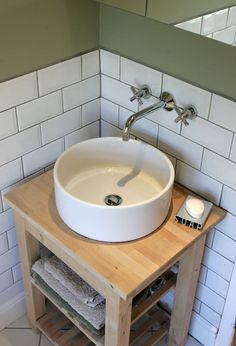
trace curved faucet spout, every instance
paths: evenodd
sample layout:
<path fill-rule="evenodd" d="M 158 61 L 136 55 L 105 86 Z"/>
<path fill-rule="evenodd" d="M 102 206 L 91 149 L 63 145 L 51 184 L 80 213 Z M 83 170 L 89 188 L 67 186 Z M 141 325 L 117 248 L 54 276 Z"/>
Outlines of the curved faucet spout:
<path fill-rule="evenodd" d="M 163 108 L 169 111 L 175 109 L 175 106 L 173 98 L 169 93 L 163 92 L 160 97 L 160 101 L 130 116 L 126 122 L 125 126 L 123 130 L 122 139 L 127 142 L 130 138 L 130 130 L 134 122 L 135 122 L 141 118 L 153 112 L 158 109 Z"/>
<path fill-rule="evenodd" d="M 127 120 L 125 126 L 123 130 L 122 138 L 124 141 L 128 141 L 130 138 L 130 131 L 132 124 L 141 118 L 158 109 L 164 107 L 165 103 L 164 101 L 160 101 L 148 107 L 130 116 Z"/>

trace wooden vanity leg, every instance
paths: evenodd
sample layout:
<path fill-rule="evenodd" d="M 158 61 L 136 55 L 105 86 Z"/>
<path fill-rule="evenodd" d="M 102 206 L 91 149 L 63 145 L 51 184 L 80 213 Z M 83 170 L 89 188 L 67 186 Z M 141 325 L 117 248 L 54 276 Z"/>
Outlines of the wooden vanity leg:
<path fill-rule="evenodd" d="M 117 295 L 111 291 L 106 298 L 106 305 L 105 338 L 105 346 L 129 346 L 129 341 L 131 320 L 132 300 L 128 300 L 126 301 L 122 299 Z"/>
<path fill-rule="evenodd" d="M 179 263 L 179 271 L 177 279 L 173 310 L 171 316 L 171 320 L 169 332 L 168 342 L 168 346 L 184 346 L 186 341 L 187 336 L 191 317 L 198 280 L 204 248 L 206 236 L 203 236 L 191 247 L 188 249 L 182 258 Z"/>
<path fill-rule="evenodd" d="M 24 284 L 26 306 L 27 310 L 27 314 L 30 326 L 36 331 L 37 331 L 36 323 L 37 319 L 44 315 L 46 311 L 45 306 L 45 298 L 43 294 L 36 288 L 32 285 L 30 280 L 31 270 L 32 264 L 39 258 L 40 250 L 39 242 L 29 233 L 25 230 L 25 220 L 16 213 L 15 214 L 15 220 L 17 232 L 17 236 L 21 261 L 21 266 Z"/>

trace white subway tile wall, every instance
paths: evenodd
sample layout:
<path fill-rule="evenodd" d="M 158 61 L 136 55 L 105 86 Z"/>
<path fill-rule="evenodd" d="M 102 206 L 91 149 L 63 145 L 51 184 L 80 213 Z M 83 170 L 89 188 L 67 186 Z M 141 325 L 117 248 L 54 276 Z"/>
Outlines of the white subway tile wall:
<path fill-rule="evenodd" d="M 64 138 L 59 139 L 39 148 L 39 149 L 36 150 L 28 154 L 23 156 L 22 161 L 23 159 L 24 176 L 26 177 L 53 163 L 57 158 L 64 150 Z"/>
<path fill-rule="evenodd" d="M 207 287 L 208 287 L 223 297 L 226 298 L 229 285 L 229 283 L 224 279 L 209 269 L 208 270 L 207 275 L 205 283 Z"/>
<path fill-rule="evenodd" d="M 1 113 L 0 114 L 0 140 L 6 137 L 10 136 L 18 131 L 17 125 L 16 114 L 15 109 L 13 108 Z"/>
<path fill-rule="evenodd" d="M 130 89 L 130 86 L 121 82 L 118 80 L 112 78 L 102 74 L 101 79 L 101 93 L 104 98 L 109 100 L 116 104 L 120 105 L 135 112 L 136 111 L 138 111 L 138 107 L 137 102 L 130 102 L 129 98 L 133 96 L 133 95 Z"/>
<path fill-rule="evenodd" d="M 205 35 L 209 34 L 222 29 L 225 28 L 227 21 L 228 9 L 224 9 L 219 11 L 208 14 L 204 16 L 203 15 L 202 30 L 202 34 Z"/>
<path fill-rule="evenodd" d="M 208 306 L 213 310 L 219 314 L 222 314 L 224 306 L 225 300 L 220 296 L 213 291 L 211 290 L 207 287 L 200 283 L 199 282 L 196 294 L 196 296 L 200 301 L 204 303 Z"/>
<path fill-rule="evenodd" d="M 63 92 L 63 96 L 64 110 L 66 111 L 76 107 L 100 97 L 100 79 L 99 74 L 95 76 L 91 77 L 80 82 L 67 87 L 62 90 Z"/>
<path fill-rule="evenodd" d="M 181 123 L 179 122 L 177 123 L 174 121 L 177 116 L 178 116 L 175 110 L 174 110 L 167 115 L 165 110 L 164 109 L 160 109 L 148 115 L 147 118 L 158 124 L 159 124 L 177 133 L 180 133 L 181 129 Z M 152 104 L 158 101 L 157 99 L 152 98 Z M 148 106 L 145 103 L 144 107 L 145 106 L 144 108 Z"/>
<path fill-rule="evenodd" d="M 99 74 L 100 70 L 99 51 L 98 50 L 82 55 L 82 79 L 86 79 L 95 75 Z"/>
<path fill-rule="evenodd" d="M 71 110 L 51 119 L 42 123 L 41 126 L 42 137 L 42 141 L 43 145 L 44 145 L 64 136 L 80 128 L 81 126 L 81 107 L 77 107 L 77 108 Z"/>
<path fill-rule="evenodd" d="M 163 127 L 160 127 L 159 132 L 159 138 L 158 147 L 162 150 L 170 154 L 178 159 L 195 168 L 199 169 L 201 165 L 203 151 L 203 147 L 175 133 L 168 130 Z"/>
<path fill-rule="evenodd" d="M 194 119 L 191 122 L 194 127 L 194 132 L 191 126 L 183 126 L 182 129 L 181 134 L 185 137 L 223 156 L 228 157 L 232 143 L 232 138 L 233 134 L 229 131 L 222 128 L 204 119 L 198 117 Z"/>
<path fill-rule="evenodd" d="M 16 229 L 14 226 L 12 229 L 11 227 L 11 229 L 7 231 L 7 236 L 9 248 L 10 250 L 13 246 L 14 248 L 17 244 Z"/>
<path fill-rule="evenodd" d="M 121 67 L 120 76 L 121 76 L 120 80 L 125 83 L 136 87 L 140 87 L 146 84 L 150 87 L 153 96 L 159 96 L 161 91 L 161 80 L 162 76 L 161 73 L 150 68 L 132 61 L 128 59 L 122 58 L 121 59 Z M 139 73 L 137 75 L 137 71 L 138 69 Z"/>
<path fill-rule="evenodd" d="M 233 8 L 232 6 L 229 10 L 228 19 L 227 25 L 229 26 L 234 25 L 236 25 L 236 6 L 235 6 Z"/>
<path fill-rule="evenodd" d="M 202 264 L 199 276 L 199 282 L 203 284 L 205 284 L 207 273 L 207 268 L 203 265 Z"/>
<path fill-rule="evenodd" d="M 205 319 L 217 328 L 218 328 L 220 324 L 220 320 L 221 318 L 219 314 L 213 310 L 203 303 L 202 302 L 200 312 L 201 316 L 205 318 Z"/>
<path fill-rule="evenodd" d="M 65 136 L 65 147 L 66 149 L 73 145 L 77 143 L 88 139 L 100 137 L 99 136 L 100 131 L 99 122 L 97 121 L 93 123 L 83 127 L 80 129 L 69 134 Z"/>
<path fill-rule="evenodd" d="M 219 204 L 222 190 L 222 184 L 199 171 L 182 162 L 178 160 L 176 170 L 176 181 L 182 185 L 185 186 L 191 190 L 216 204 Z"/>
<path fill-rule="evenodd" d="M 94 122 L 98 120 L 100 120 L 100 98 L 99 98 L 82 105 L 82 126 L 85 126 Z"/>
<path fill-rule="evenodd" d="M 18 280 L 20 281 L 15 282 L 10 286 L 8 288 L 1 292 L 0 297 L 0 305 L 7 304 L 5 303 L 13 298 L 11 297 L 14 297 L 21 293 L 24 289 L 23 285 L 23 281 L 22 280 Z"/>
<path fill-rule="evenodd" d="M 158 82 L 163 81 L 156 90 L 167 91 L 172 93 L 178 105 L 192 104 L 197 108 L 199 116 L 190 122 L 188 127 L 174 122 L 177 113 L 159 110 L 138 121 L 133 125 L 131 133 L 134 137 L 144 140 L 157 147 L 169 155 L 176 168 L 176 181 L 204 198 L 222 206 L 228 212 L 224 220 L 217 225 L 208 235 L 203 260 L 190 331 L 192 335 L 205 345 L 213 345 L 214 337 L 219 327 L 233 268 L 235 263 L 236 243 L 236 142 L 236 103 L 164 74 L 160 78 L 158 73 Z M 102 50 L 100 55 L 101 63 L 101 136 L 121 136 L 125 122 L 132 113 L 158 101 L 157 97 L 152 97 L 141 106 L 134 102 L 129 101 L 132 94 L 130 90 L 131 85 L 138 86 L 147 83 L 144 71 L 148 71 L 148 77 L 150 74 L 150 70 L 139 64 Z M 209 328 L 208 332 L 202 329 Z M 154 70 L 153 76 L 157 74 Z"/>
<path fill-rule="evenodd" d="M 193 309 L 195 312 L 200 313 L 201 303 L 196 297 L 195 299 Z"/>
<path fill-rule="evenodd" d="M 38 97 L 38 90 L 37 83 L 36 72 L 35 72 L 4 82 L 0 84 L 0 112 L 1 112 L 23 103 L 34 99 Z"/>
<path fill-rule="evenodd" d="M 236 136 L 234 133 L 234 137 L 232 146 L 230 155 L 230 159 L 236 162 Z"/>
<path fill-rule="evenodd" d="M 202 172 L 221 182 L 230 187 L 234 189 L 236 189 L 236 181 L 235 177 L 236 167 L 236 163 L 235 163 L 228 159 L 222 157 L 208 150 L 204 150 L 204 152 L 202 164 Z"/>
<path fill-rule="evenodd" d="M 62 88 L 75 83 L 81 81 L 81 57 L 76 57 L 76 58 L 56 64 L 46 68 L 42 69 L 37 72 L 38 76 L 39 94 L 41 96 Z"/>
<path fill-rule="evenodd" d="M 227 217 L 212 230 L 207 239 L 190 332 L 204 344 L 205 331 L 201 330 L 207 326 L 217 333 L 235 260 L 236 234 L 236 155 L 235 142 L 236 122 L 235 117 L 236 103 L 154 70 L 112 53 L 102 50 L 99 55 L 97 51 L 75 58 L 0 84 L 0 186 L 1 196 L 13 186 L 32 174 L 39 174 L 50 167 L 63 150 L 78 142 L 100 136 L 100 129 L 102 136 L 121 136 L 123 126 L 130 114 L 157 101 L 160 92 L 167 90 L 172 92 L 178 104 L 182 106 L 190 103 L 197 107 L 200 117 L 191 122 L 187 129 L 181 123 L 174 124 L 175 112 L 158 111 L 135 123 L 132 129 L 132 137 L 144 140 L 166 152 L 176 168 L 176 178 L 177 182 L 227 210 Z M 10 299 L 23 290 L 14 221 L 11 208 L 2 212 L 2 203 L 5 210 L 6 204 L 0 198 L 0 276 L 1 280 L 0 293 L 0 304 Z M 138 86 L 149 82 L 154 91 L 155 96 L 146 101 L 143 106 L 129 100 L 132 95 L 130 85 Z"/>
<path fill-rule="evenodd" d="M 201 32 L 202 19 L 203 18 L 199 17 L 174 25 L 177 27 L 181 29 L 182 29 L 195 33 L 200 34 Z"/>
<path fill-rule="evenodd" d="M 176 103 L 180 106 L 185 106 L 190 103 L 186 100 L 191 100 L 191 104 L 197 108 L 198 115 L 204 118 L 208 118 L 211 98 L 211 93 L 192 85 L 165 74 L 163 76 L 163 82 L 162 91 L 166 91 L 171 92 L 174 97 Z"/>
<path fill-rule="evenodd" d="M 19 158 L 17 159 L 8 163 L 4 165 L 0 166 L 0 190 L 1 190 L 13 184 L 22 179 L 23 179 L 23 173 L 22 162 L 21 158 Z"/>
<path fill-rule="evenodd" d="M 234 26 L 227 28 L 223 30 L 218 31 L 214 33 L 213 34 L 212 38 L 219 41 L 230 45 L 234 45 L 235 41 L 236 26 L 234 24 Z"/>
<path fill-rule="evenodd" d="M 3 200 L 3 195 L 15 185 L 20 183 L 26 177 L 32 174 L 36 175 L 45 171 L 69 145 L 75 144 L 79 141 L 99 136 L 100 104 L 100 77 L 99 50 L 80 56 L 0 84 L 0 190 L 1 194 L 0 201 L 0 305 L 11 299 L 23 290 L 21 271 L 20 267 L 15 226 L 12 211 Z"/>
<path fill-rule="evenodd" d="M 46 95 L 35 100 L 31 101 L 19 106 L 16 108 L 19 127 L 20 132 L 21 131 L 32 126 L 40 123 L 62 113 L 62 108 L 61 91 L 56 91 L 56 92 Z"/>
<path fill-rule="evenodd" d="M 106 121 L 113 125 L 118 126 L 119 120 L 119 106 L 103 98 L 101 100 L 101 118 Z"/>
<path fill-rule="evenodd" d="M 222 42 L 231 45 L 236 45 L 236 6 L 231 7 L 226 9 L 214 12 L 183 22 L 176 24 L 175 26 L 181 29 L 199 34 Z"/>
<path fill-rule="evenodd" d="M 14 266 L 13 265 L 12 270 L 13 278 L 14 282 L 20 281 L 22 278 L 21 268 L 20 264 L 18 264 Z"/>
<path fill-rule="evenodd" d="M 216 228 L 229 237 L 236 241 L 236 220 L 235 215 L 228 213 L 227 213 L 225 217 L 221 222 L 217 224 Z M 235 199 L 234 202 L 235 204 Z"/>
<path fill-rule="evenodd" d="M 100 64 L 101 62 L 101 68 L 104 74 L 114 78 L 119 79 L 120 75 L 120 57 L 117 55 L 104 50 L 101 50 L 100 53 L 101 59 Z"/>

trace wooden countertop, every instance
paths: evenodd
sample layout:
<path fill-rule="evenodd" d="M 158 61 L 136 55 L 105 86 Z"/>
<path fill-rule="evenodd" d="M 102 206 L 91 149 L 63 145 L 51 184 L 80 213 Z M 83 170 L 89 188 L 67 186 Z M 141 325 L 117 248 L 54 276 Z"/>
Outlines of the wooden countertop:
<path fill-rule="evenodd" d="M 129 242 L 121 243 L 105 243 L 92 240 L 79 235 L 66 226 L 58 214 L 55 203 L 54 196 L 52 172 L 47 172 L 18 187 L 5 195 L 5 199 L 10 206 L 30 223 L 39 229 L 44 235 L 52 240 L 80 263 L 81 263 L 97 277 L 106 286 L 113 287 L 116 292 L 124 299 L 132 297 L 156 278 L 160 274 L 178 259 L 185 251 L 189 247 L 220 221 L 224 217 L 225 213 L 222 209 L 214 206 L 212 211 L 202 231 L 195 230 L 179 224 L 175 223 L 175 215 L 187 194 L 192 193 L 177 186 L 174 187 L 172 199 L 172 204 L 166 220 L 158 229 L 149 235 L 141 239 Z"/>

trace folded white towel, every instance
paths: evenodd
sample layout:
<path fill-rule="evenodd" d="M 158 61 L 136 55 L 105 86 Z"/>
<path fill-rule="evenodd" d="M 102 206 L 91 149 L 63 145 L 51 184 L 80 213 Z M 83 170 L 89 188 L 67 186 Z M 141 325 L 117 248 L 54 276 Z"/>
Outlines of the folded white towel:
<path fill-rule="evenodd" d="M 91 307 L 86 304 L 82 302 L 63 285 L 44 269 L 45 259 L 40 259 L 34 263 L 31 269 L 38 274 L 49 287 L 50 287 L 65 301 L 80 315 L 90 323 L 94 328 L 98 330 L 102 328 L 105 324 L 105 303 L 104 301 L 94 307 Z"/>
<path fill-rule="evenodd" d="M 94 307 L 104 301 L 104 298 L 86 282 L 70 268 L 63 262 L 55 256 L 51 256 L 53 257 L 47 259 L 44 263 L 44 269 L 49 273 L 63 285 L 81 301 L 89 306 Z"/>

